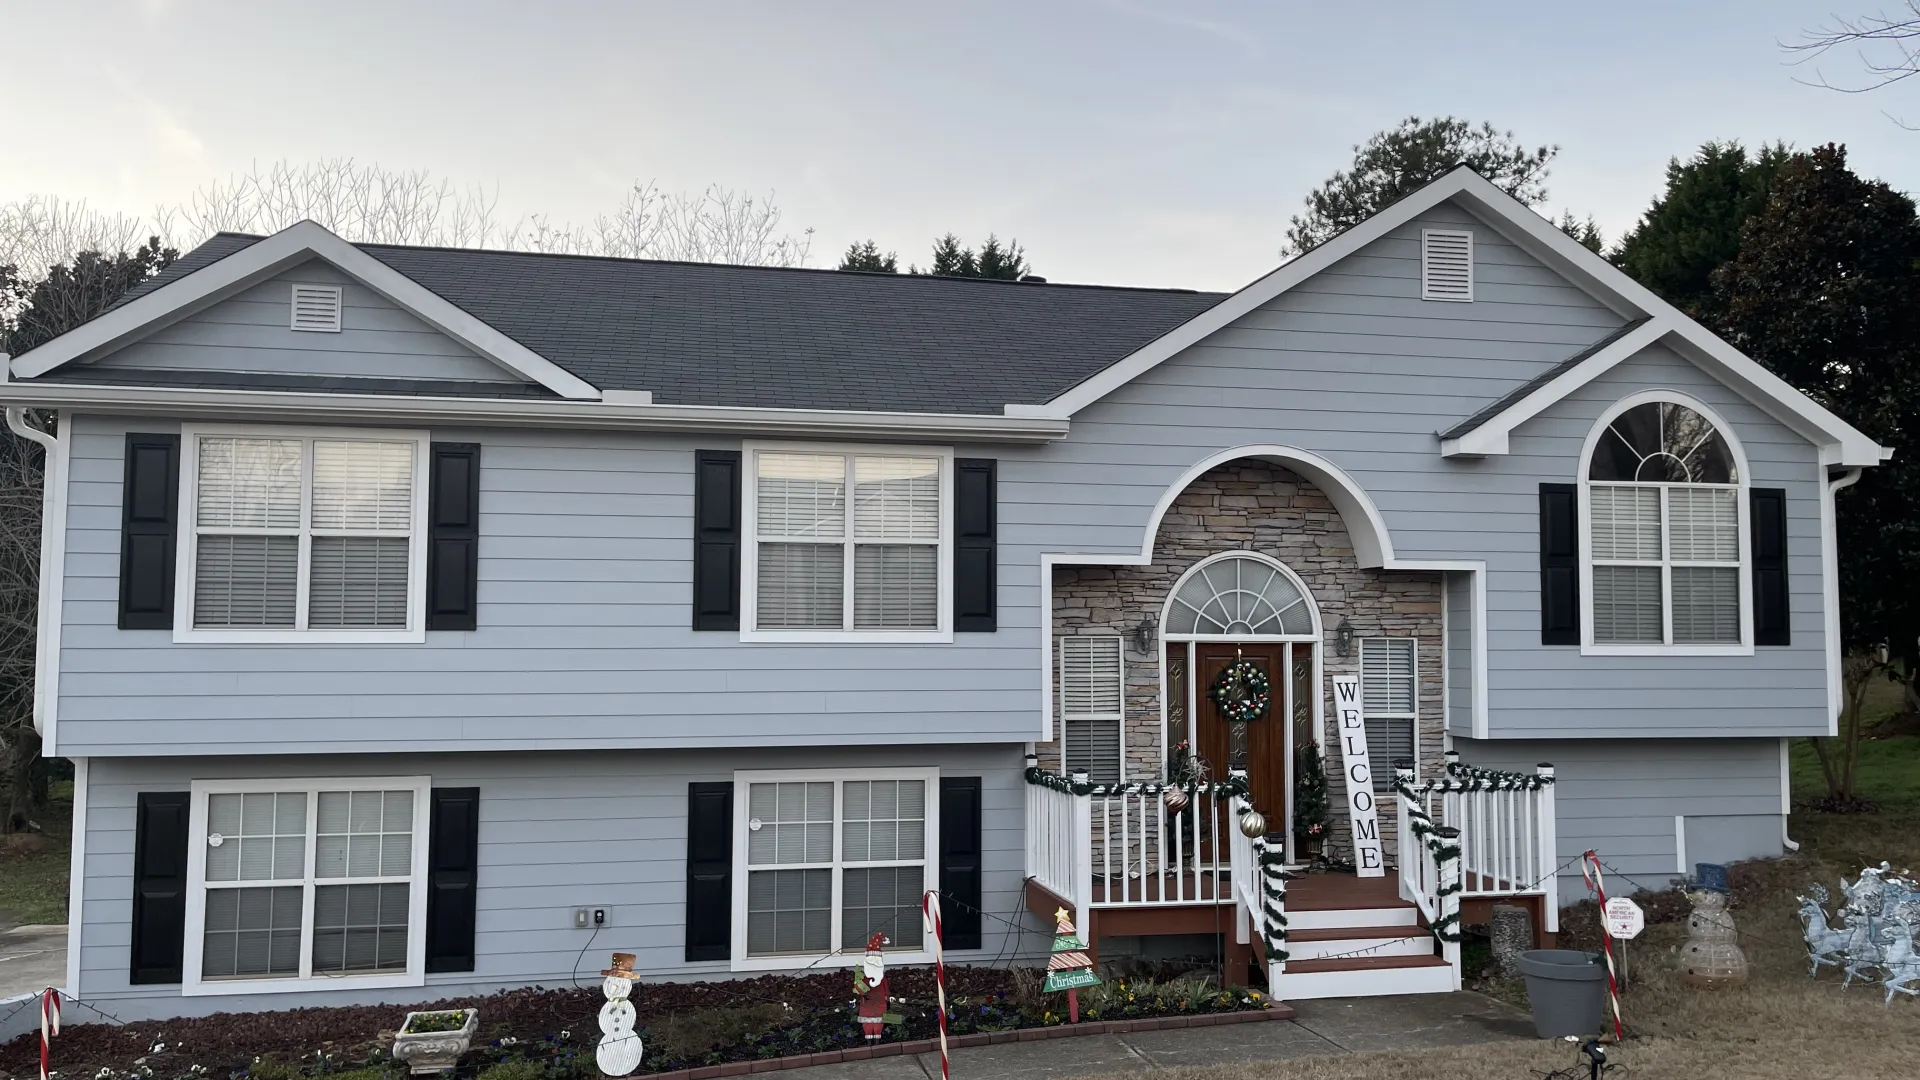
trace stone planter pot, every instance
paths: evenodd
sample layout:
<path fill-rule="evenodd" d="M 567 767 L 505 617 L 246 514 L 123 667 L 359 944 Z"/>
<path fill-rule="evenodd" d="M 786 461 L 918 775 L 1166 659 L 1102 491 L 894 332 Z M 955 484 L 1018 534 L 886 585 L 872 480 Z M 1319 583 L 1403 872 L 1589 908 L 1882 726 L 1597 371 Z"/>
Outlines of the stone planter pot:
<path fill-rule="evenodd" d="M 411 1074 L 433 1073 L 453 1068 L 469 1046 L 477 1025 L 477 1009 L 464 1009 L 465 1021 L 460 1028 L 446 1031 L 408 1032 L 415 1018 L 425 1013 L 409 1012 L 394 1040 L 392 1056 L 408 1065 Z"/>

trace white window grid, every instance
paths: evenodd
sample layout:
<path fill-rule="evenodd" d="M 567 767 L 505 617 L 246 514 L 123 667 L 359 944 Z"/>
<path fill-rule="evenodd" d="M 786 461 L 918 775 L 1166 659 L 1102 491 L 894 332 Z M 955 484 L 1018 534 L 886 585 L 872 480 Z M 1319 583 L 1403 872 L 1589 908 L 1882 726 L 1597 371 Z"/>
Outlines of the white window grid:
<path fill-rule="evenodd" d="M 1091 762 L 1079 762 L 1070 756 L 1069 730 L 1076 724 L 1113 724 L 1117 729 L 1117 761 L 1110 763 L 1115 771 L 1109 779 L 1124 779 L 1126 756 L 1126 688 L 1125 639 L 1117 635 L 1098 634 L 1094 635 L 1064 635 L 1056 638 L 1056 695 L 1061 723 L 1059 744 L 1063 773 L 1085 770 L 1097 779 L 1106 775 Z M 1090 704 L 1109 693 L 1114 706 L 1110 709 L 1092 708 L 1074 709 L 1072 683 L 1078 679 L 1086 680 L 1085 694 Z M 1099 671 L 1101 658 L 1096 652 L 1110 652 L 1111 674 Z M 1094 680 L 1111 677 L 1112 684 L 1103 690 Z M 1085 664 L 1076 671 L 1075 663 Z"/>
<path fill-rule="evenodd" d="M 1591 495 L 1588 501 L 1583 549 L 1588 555 L 1588 602 L 1585 607 L 1589 628 L 1588 641 L 1597 645 L 1676 645 L 1674 634 L 1673 571 L 1677 568 L 1722 568 L 1734 570 L 1739 587 L 1736 623 L 1740 628 L 1737 640 L 1698 644 L 1709 647 L 1738 645 L 1748 640 L 1744 566 L 1747 541 L 1746 509 L 1739 484 L 1709 484 L 1686 482 L 1631 482 L 1586 480 L 1589 493 L 1603 489 L 1626 490 L 1654 490 L 1657 494 L 1658 521 L 1654 531 L 1661 549 L 1658 557 L 1633 558 L 1598 555 Z M 1592 600 L 1592 569 L 1611 566 L 1656 568 L 1660 569 L 1661 635 L 1660 641 L 1601 641 L 1592 625 L 1595 616 Z M 1735 516 L 1736 557 L 1730 560 L 1690 558 L 1674 555 L 1672 499 L 1676 489 L 1690 491 L 1721 491 L 1729 493 Z"/>
<path fill-rule="evenodd" d="M 742 513 L 747 540 L 742 560 L 742 641 L 840 641 L 882 643 L 943 642 L 952 640 L 953 452 L 947 447 L 822 444 L 750 443 L 743 447 L 746 467 L 742 483 Z M 838 628 L 761 628 L 758 624 L 759 544 L 838 544 L 842 549 L 841 622 Z M 855 626 L 856 580 L 856 549 L 863 544 L 931 546 L 936 552 L 936 625 L 929 629 L 862 629 Z M 838 457 L 842 460 L 843 494 L 840 535 L 802 534 L 761 534 L 759 526 L 759 465 L 762 454 L 795 454 Z M 938 461 L 938 530 L 934 540 L 887 538 L 859 532 L 854 478 L 857 458 L 873 459 L 911 456 Z"/>
<path fill-rule="evenodd" d="M 424 641 L 427 486 L 430 434 L 418 431 L 258 426 L 183 426 L 181 482 L 177 514 L 190 528 L 176 555 L 175 641 L 265 643 L 325 640 L 340 642 Z M 199 540 L 204 536 L 295 536 L 299 538 L 294 627 L 202 627 L 194 624 Z M 313 540 L 317 537 L 378 537 L 408 540 L 408 587 L 404 628 L 310 628 L 309 621 Z M 202 441 L 225 438 L 297 441 L 301 444 L 299 518 L 298 526 L 200 526 L 198 508 Z M 316 527 L 312 521 L 314 494 L 314 443 L 325 442 L 406 442 L 414 445 L 412 509 L 407 530 Z"/>
<path fill-rule="evenodd" d="M 345 987 L 423 986 L 425 965 L 425 918 L 431 782 L 427 776 L 217 781 L 194 781 L 191 788 L 188 840 L 188 882 L 182 993 L 188 997 L 263 992 L 321 990 Z M 298 975 L 203 977 L 207 894 L 220 889 L 299 887 L 303 894 Z M 377 885 L 406 883 L 409 887 L 407 962 L 405 970 L 364 973 L 317 973 L 312 969 L 317 889 L 324 886 Z M 305 796 L 303 857 L 300 875 L 281 875 L 276 854 L 273 878 L 208 881 L 206 862 L 210 846 L 209 801 L 213 795 L 290 794 Z M 321 792 L 408 791 L 413 798 L 409 869 L 406 875 L 319 876 L 317 863 L 318 813 Z"/>
<path fill-rule="evenodd" d="M 922 890 L 938 890 L 939 773 L 937 769 L 735 773 L 733 943 L 733 970 L 767 970 L 805 967 L 830 955 L 862 953 L 866 942 L 843 941 L 843 879 L 845 870 L 898 867 L 922 867 Z M 826 953 L 805 952 L 752 955 L 747 954 L 749 874 L 758 870 L 831 870 L 831 903 L 829 911 L 829 947 Z M 817 861 L 755 863 L 748 857 L 751 792 L 755 784 L 833 783 L 833 836 L 831 861 Z M 916 781 L 924 784 L 924 833 L 921 859 L 845 860 L 845 783 L 859 781 Z M 934 957 L 924 942 L 919 950 L 888 950 L 889 963 L 927 963 Z"/>

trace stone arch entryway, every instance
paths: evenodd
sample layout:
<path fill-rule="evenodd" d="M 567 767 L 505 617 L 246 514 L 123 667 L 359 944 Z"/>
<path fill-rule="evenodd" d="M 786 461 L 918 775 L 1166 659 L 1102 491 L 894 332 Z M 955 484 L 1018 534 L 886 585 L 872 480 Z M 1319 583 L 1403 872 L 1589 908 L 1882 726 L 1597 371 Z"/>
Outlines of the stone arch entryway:
<path fill-rule="evenodd" d="M 1141 566 L 1055 566 L 1053 573 L 1053 632 L 1056 639 L 1079 634 L 1120 635 L 1125 641 L 1122 775 L 1129 780 L 1159 780 L 1166 775 L 1169 749 L 1193 730 L 1196 670 L 1171 662 L 1164 638 L 1171 596 L 1196 565 L 1231 553 L 1247 552 L 1285 566 L 1316 605 L 1319 621 L 1307 685 L 1295 702 L 1308 699 L 1318 707 L 1303 724 L 1319 737 L 1327 710 L 1328 678 L 1359 671 L 1359 645 L 1341 654 L 1339 629 L 1346 624 L 1355 640 L 1375 636 L 1413 638 L 1416 644 L 1417 750 L 1425 771 L 1437 767 L 1442 745 L 1443 586 L 1439 572 L 1362 568 L 1350 531 L 1334 501 L 1308 478 L 1282 465 L 1254 458 L 1238 458 L 1208 467 L 1168 502 L 1152 541 L 1151 561 Z M 1328 763 L 1334 807 L 1343 805 L 1336 760 Z M 1335 812 L 1333 848 L 1345 845 L 1345 815 Z M 1043 762 L 1058 768 L 1058 744 L 1039 748 Z M 1276 812 L 1269 828 L 1291 834 L 1290 822 Z M 1360 526 L 1372 539 L 1372 522 Z"/>

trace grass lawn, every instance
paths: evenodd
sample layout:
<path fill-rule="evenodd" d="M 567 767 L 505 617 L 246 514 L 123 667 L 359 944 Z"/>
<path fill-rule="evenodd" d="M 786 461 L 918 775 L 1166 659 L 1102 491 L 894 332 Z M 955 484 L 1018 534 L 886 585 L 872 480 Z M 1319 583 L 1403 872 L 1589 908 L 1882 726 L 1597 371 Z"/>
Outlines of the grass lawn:
<path fill-rule="evenodd" d="M 1810 981 L 1793 895 L 1811 882 L 1822 881 L 1837 898 L 1839 879 L 1882 860 L 1920 870 L 1920 737 L 1906 735 L 1863 744 L 1859 792 L 1880 802 L 1880 813 L 1841 817 L 1797 811 L 1790 828 L 1803 850 L 1787 858 L 1742 866 L 1737 872 L 1734 914 L 1752 973 L 1746 985 L 1720 991 L 1691 991 L 1674 979 L 1670 956 L 1686 935 L 1683 923 L 1651 926 L 1632 946 L 1633 982 L 1621 1000 L 1629 1037 L 1625 1046 L 1609 1047 L 1611 1060 L 1628 1066 L 1627 1079 L 1715 1076 L 1786 1080 L 1810 1077 L 1911 1078 L 1920 1074 L 1920 1000 L 1897 995 L 1890 1007 L 1882 1007 L 1884 989 L 1874 983 L 1842 992 L 1832 969 Z M 1172 1080 L 1481 1080 L 1509 1077 L 1524 1080 L 1574 1064 L 1572 1049 L 1560 1041 L 1502 1043 L 1416 1053 L 1393 1052 L 1222 1067 L 1177 1069 Z M 1811 752 L 1795 747 L 1793 780 L 1795 793 L 1810 796 L 1824 792 Z"/>
<path fill-rule="evenodd" d="M 55 784 L 53 806 L 41 821 L 46 831 L 37 837 L 36 850 L 16 852 L 0 846 L 0 927 L 31 924 L 65 924 L 68 912 L 69 838 L 71 815 L 71 782 Z M 0 845 L 6 845 L 8 839 L 0 836 Z"/>

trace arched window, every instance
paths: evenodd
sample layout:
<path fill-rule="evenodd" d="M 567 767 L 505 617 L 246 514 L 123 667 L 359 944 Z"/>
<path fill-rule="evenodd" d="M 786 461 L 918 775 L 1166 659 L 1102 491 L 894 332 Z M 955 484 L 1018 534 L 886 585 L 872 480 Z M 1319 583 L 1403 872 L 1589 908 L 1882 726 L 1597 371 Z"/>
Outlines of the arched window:
<path fill-rule="evenodd" d="M 1585 473 L 1589 597 L 1589 644 L 1604 646 L 1739 646 L 1745 643 L 1744 504 L 1738 450 L 1703 409 L 1666 398 L 1628 402 L 1590 440 Z"/>
<path fill-rule="evenodd" d="M 1173 635 L 1221 636 L 1314 636 L 1314 622 L 1311 602 L 1291 575 L 1274 563 L 1249 555 L 1232 555 L 1204 563 L 1192 570 L 1175 591 L 1170 603 L 1164 632 Z"/>

